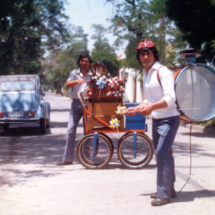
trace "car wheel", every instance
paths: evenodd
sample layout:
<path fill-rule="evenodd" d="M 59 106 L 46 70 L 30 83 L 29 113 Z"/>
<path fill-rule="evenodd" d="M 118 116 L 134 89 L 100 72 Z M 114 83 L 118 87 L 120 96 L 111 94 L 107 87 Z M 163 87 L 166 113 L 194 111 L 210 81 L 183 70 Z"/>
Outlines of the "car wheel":
<path fill-rule="evenodd" d="M 8 130 L 9 128 L 9 124 L 4 124 L 2 125 L 4 130 Z"/>
<path fill-rule="evenodd" d="M 44 118 L 40 119 L 40 128 L 41 134 L 45 134 L 46 132 L 46 120 L 47 119 Z"/>
<path fill-rule="evenodd" d="M 47 121 L 46 122 L 46 128 L 49 128 L 50 126 L 50 113 L 47 120 L 46 118 Z"/>

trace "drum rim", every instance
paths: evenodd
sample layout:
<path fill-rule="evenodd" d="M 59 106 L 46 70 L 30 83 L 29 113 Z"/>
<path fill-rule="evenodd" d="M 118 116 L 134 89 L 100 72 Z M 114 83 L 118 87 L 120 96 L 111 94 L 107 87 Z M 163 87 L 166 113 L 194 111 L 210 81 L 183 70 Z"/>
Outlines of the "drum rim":
<path fill-rule="evenodd" d="M 188 65 L 180 70 L 178 74 L 176 75 L 175 80 L 175 87 L 174 85 L 175 92 L 176 94 L 177 81 L 182 73 L 183 73 L 183 71 L 192 66 L 199 66 L 208 68 L 212 72 L 215 74 L 215 70 L 211 67 L 205 64 L 199 63 L 194 63 L 196 64 L 192 64 Z M 177 100 L 176 98 L 176 103 L 178 111 L 180 112 L 181 116 L 183 116 L 192 122 L 204 122 L 209 120 L 215 117 L 215 112 L 214 115 L 209 118 L 204 119 L 200 120 L 197 120 L 192 118 L 188 116 L 182 111 L 180 109 L 181 109 L 179 104 Z"/>
<path fill-rule="evenodd" d="M 208 68 L 210 70 L 215 74 L 215 70 L 211 67 L 205 64 L 199 63 L 194 63 L 196 64 L 192 64 L 188 65 L 180 70 L 180 71 L 177 75 L 175 81 L 177 81 L 182 72 L 186 69 L 192 66 L 200 66 Z"/>

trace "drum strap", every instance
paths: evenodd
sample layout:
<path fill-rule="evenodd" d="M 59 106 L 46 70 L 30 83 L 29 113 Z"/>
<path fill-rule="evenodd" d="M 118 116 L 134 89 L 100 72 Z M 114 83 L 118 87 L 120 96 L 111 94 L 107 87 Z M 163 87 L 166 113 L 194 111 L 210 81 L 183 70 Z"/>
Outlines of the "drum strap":
<path fill-rule="evenodd" d="M 161 87 L 162 87 L 160 79 L 159 72 L 160 68 L 164 66 L 160 66 L 157 71 L 157 79 Z"/>
<path fill-rule="evenodd" d="M 159 71 L 161 67 L 162 67 L 164 66 L 160 66 L 157 71 L 157 79 L 162 89 L 162 85 L 160 80 Z M 175 101 L 176 105 L 178 104 L 176 103 Z M 185 117 L 184 116 L 184 118 L 185 118 Z M 186 120 L 185 119 L 185 121 L 186 121 Z"/>

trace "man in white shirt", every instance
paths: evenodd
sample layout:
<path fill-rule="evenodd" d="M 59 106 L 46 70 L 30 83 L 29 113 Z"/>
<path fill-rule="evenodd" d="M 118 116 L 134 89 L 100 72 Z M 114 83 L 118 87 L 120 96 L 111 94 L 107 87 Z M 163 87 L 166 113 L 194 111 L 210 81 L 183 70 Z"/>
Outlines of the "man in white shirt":
<path fill-rule="evenodd" d="M 146 98 L 140 105 L 127 109 L 127 115 L 134 116 L 138 112 L 145 116 L 151 115 L 153 123 L 152 128 L 153 142 L 157 164 L 157 192 L 150 195 L 155 199 L 151 202 L 152 206 L 159 206 L 164 205 L 170 202 L 170 198 L 176 198 L 176 193 L 174 187 L 175 178 L 174 167 L 174 160 L 172 150 L 172 145 L 178 129 L 180 120 L 179 119 L 179 111 L 176 109 L 174 85 L 174 78 L 172 72 L 166 67 L 159 64 L 159 54 L 153 42 L 148 39 L 144 39 L 138 44 L 136 59 L 143 65 L 144 83 L 144 90 Z"/>
<path fill-rule="evenodd" d="M 89 75 L 90 71 L 89 68 L 92 61 L 91 60 L 90 56 L 87 54 L 82 54 L 79 56 L 78 63 L 80 69 L 75 70 L 71 71 L 69 78 L 67 79 L 66 86 L 68 88 L 72 88 L 72 93 L 71 97 L 73 101 L 72 100 L 70 115 L 69 119 L 66 144 L 63 159 L 64 160 L 56 165 L 69 165 L 73 164 L 74 153 L 76 130 L 79 122 L 84 113 L 83 108 L 78 98 L 78 94 L 79 92 L 83 92 L 87 85 L 87 81 L 91 80 Z M 83 119 L 84 131 L 85 134 L 85 123 Z"/>

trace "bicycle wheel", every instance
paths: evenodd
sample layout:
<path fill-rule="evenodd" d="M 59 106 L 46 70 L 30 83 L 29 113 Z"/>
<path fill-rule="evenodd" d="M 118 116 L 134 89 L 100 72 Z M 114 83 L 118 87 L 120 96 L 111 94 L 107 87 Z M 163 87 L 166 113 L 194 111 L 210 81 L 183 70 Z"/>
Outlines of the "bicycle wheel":
<path fill-rule="evenodd" d="M 104 136 L 100 134 L 97 134 L 96 140 L 95 139 L 95 135 L 93 134 L 88 134 L 80 140 L 77 146 L 76 152 L 77 158 L 81 164 L 85 167 L 89 169 L 98 169 L 102 168 L 108 164 L 111 159 L 112 155 L 112 146 L 109 140 Z M 96 141 L 96 144 L 93 142 Z M 94 148 L 95 146 L 95 150 L 94 152 Z"/>
<path fill-rule="evenodd" d="M 107 139 L 108 139 L 112 146 L 112 157 L 114 152 L 114 147 L 112 139 L 107 135 L 104 133 L 99 133 L 102 135 Z"/>
<path fill-rule="evenodd" d="M 144 134 L 140 133 L 136 133 L 136 150 L 135 152 L 134 141 L 134 133 L 128 133 L 120 140 L 118 145 L 117 152 L 118 157 L 121 163 L 128 168 L 133 169 L 139 169 L 143 168 L 149 164 L 152 158 L 153 154 L 153 148 L 151 140 Z"/>

